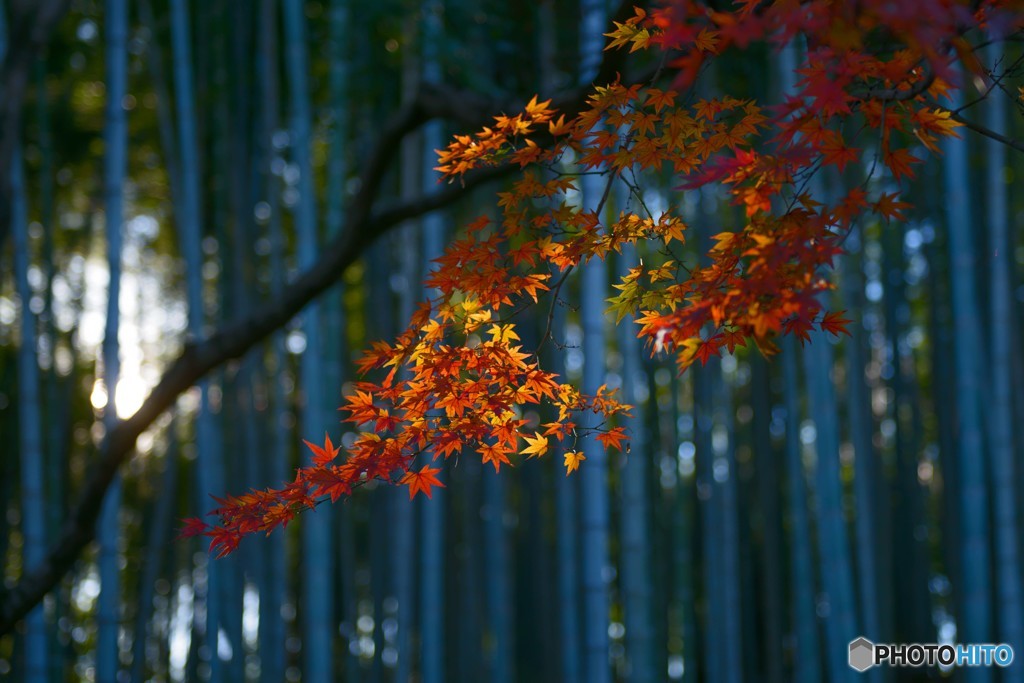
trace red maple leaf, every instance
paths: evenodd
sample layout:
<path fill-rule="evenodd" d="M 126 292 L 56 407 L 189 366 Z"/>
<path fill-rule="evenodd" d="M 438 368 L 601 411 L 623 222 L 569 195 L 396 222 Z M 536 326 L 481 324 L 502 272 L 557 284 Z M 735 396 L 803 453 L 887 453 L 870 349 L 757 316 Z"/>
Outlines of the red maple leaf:
<path fill-rule="evenodd" d="M 789 334 L 794 334 L 800 339 L 801 345 L 811 341 L 809 333 L 813 328 L 813 322 L 807 318 L 800 316 L 795 316 L 784 323 L 784 333 Z"/>
<path fill-rule="evenodd" d="M 696 349 L 695 357 L 699 359 L 703 367 L 707 362 L 712 356 L 720 356 L 720 347 L 723 342 L 722 335 L 719 334 L 701 342 Z"/>
<path fill-rule="evenodd" d="M 177 539 L 187 538 L 205 534 L 209 531 L 210 526 L 200 518 L 196 517 L 183 519 L 184 524 L 178 532 Z"/>
<path fill-rule="evenodd" d="M 728 350 L 729 353 L 733 353 L 736 347 L 746 347 L 746 338 L 740 330 L 737 329 L 726 331 L 724 336 L 723 341 Z"/>
<path fill-rule="evenodd" d="M 826 331 L 838 337 L 841 333 L 850 336 L 850 332 L 845 328 L 853 321 L 842 317 L 842 315 L 845 311 L 834 312 L 826 313 L 818 325 L 822 331 Z"/>
<path fill-rule="evenodd" d="M 915 174 L 910 165 L 922 161 L 913 155 L 906 149 L 899 148 L 891 151 L 884 155 L 884 162 L 889 168 L 897 182 L 903 177 L 913 178 Z"/>
<path fill-rule="evenodd" d="M 340 451 L 340 445 L 337 447 L 334 446 L 328 434 L 325 431 L 325 443 L 323 449 L 307 440 L 302 440 L 313 453 L 312 461 L 314 465 L 319 466 L 325 465 L 333 461 L 337 456 Z"/>

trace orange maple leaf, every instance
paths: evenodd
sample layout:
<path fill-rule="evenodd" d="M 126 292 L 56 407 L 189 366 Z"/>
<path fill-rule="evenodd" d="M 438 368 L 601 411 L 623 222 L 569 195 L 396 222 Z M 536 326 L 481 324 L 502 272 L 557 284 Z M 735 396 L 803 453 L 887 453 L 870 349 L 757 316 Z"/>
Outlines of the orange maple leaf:
<path fill-rule="evenodd" d="M 564 454 L 564 465 L 566 468 L 566 477 L 572 472 L 578 470 L 581 461 L 585 460 L 586 458 L 582 453 L 575 451 L 566 451 Z"/>
<path fill-rule="evenodd" d="M 613 448 L 621 451 L 622 442 L 627 438 L 624 427 L 616 427 L 606 432 L 598 433 L 595 438 L 607 448 Z"/>
<path fill-rule="evenodd" d="M 416 472 L 409 470 L 402 478 L 399 483 L 408 485 L 410 501 L 418 492 L 423 492 L 428 498 L 432 498 L 432 486 L 444 488 L 444 484 L 434 475 L 442 470 L 440 469 L 427 466 Z"/>
<path fill-rule="evenodd" d="M 498 443 L 494 444 L 485 444 L 481 445 L 480 452 L 483 465 L 484 464 L 490 463 L 494 466 L 495 472 L 499 471 L 502 464 L 510 465 L 510 462 L 507 456 L 508 451 Z"/>

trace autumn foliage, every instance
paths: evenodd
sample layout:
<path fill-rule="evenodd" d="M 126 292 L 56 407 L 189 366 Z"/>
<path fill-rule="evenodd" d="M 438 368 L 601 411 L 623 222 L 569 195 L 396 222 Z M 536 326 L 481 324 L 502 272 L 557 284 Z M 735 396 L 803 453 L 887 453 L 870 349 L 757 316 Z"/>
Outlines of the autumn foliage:
<path fill-rule="evenodd" d="M 984 85 L 988 76 L 975 56 L 976 45 L 1021 27 L 1021 4 L 1013 1 L 865 0 L 858 2 L 745 0 L 722 12 L 698 2 L 671 2 L 614 25 L 607 48 L 651 52 L 664 63 L 653 83 L 597 83 L 581 113 L 568 119 L 535 96 L 519 114 L 496 116 L 494 124 L 476 133 L 457 136 L 439 155 L 438 171 L 450 182 L 479 167 L 514 164 L 523 171 L 499 198 L 500 220 L 475 220 L 447 249 L 427 283 L 434 291 L 396 340 L 375 342 L 359 363 L 361 376 L 340 408 L 347 430 L 358 432 L 343 454 L 327 435 L 322 446 L 307 442 L 314 458 L 283 486 L 219 500 L 215 525 L 189 519 L 184 533 L 209 535 L 218 554 L 230 553 L 248 532 L 269 532 L 325 499 L 335 501 L 371 479 L 407 485 L 410 496 L 442 486 L 435 463 L 454 457 L 477 457 L 497 470 L 522 458 L 543 457 L 559 443 L 568 475 L 586 459 L 576 446 L 581 433 L 592 432 L 607 447 L 620 448 L 628 435 L 615 419 L 629 410 L 606 389 L 587 397 L 539 364 L 538 348 L 524 348 L 516 329 L 516 315 L 529 306 L 552 307 L 570 271 L 591 259 L 603 259 L 630 243 L 649 243 L 648 257 L 622 279 L 609 303 L 618 320 L 633 318 L 651 353 L 673 352 L 680 370 L 752 342 L 763 354 L 774 354 L 778 336 L 791 333 L 805 341 L 813 329 L 841 335 L 850 321 L 823 308 L 821 294 L 831 287 L 826 275 L 853 222 L 866 213 L 900 221 L 906 208 L 897 191 L 879 192 L 866 178 L 888 174 L 892 191 L 914 177 L 920 147 L 937 153 L 940 138 L 957 134 L 958 121 L 946 98 L 968 75 Z M 699 79 L 716 57 L 757 44 L 779 51 L 789 44 L 801 55 L 791 91 L 774 103 L 733 96 L 697 97 Z M 649 212 L 642 190 L 644 176 L 671 177 L 678 190 L 723 187 L 743 218 L 713 234 L 706 260 L 690 262 L 677 250 L 689 237 L 679 202 L 665 211 Z M 599 205 L 582 209 L 579 200 L 581 174 L 600 174 L 608 185 Z M 610 217 L 605 200 L 613 183 L 624 183 L 632 199 Z M 528 407 L 544 403 L 557 418 L 543 424 L 527 419 Z M 812 179 L 829 186 L 829 192 L 811 193 Z"/>

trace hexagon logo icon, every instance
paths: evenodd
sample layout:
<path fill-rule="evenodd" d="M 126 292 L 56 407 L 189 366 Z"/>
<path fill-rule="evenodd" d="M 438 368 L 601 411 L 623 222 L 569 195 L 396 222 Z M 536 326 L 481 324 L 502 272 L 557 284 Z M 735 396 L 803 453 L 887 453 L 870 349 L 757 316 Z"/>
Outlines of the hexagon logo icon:
<path fill-rule="evenodd" d="M 863 672 L 872 667 L 874 663 L 874 655 L 873 657 L 874 644 L 870 641 L 863 637 L 860 637 L 849 643 L 849 649 L 848 662 L 850 667 L 859 672 Z"/>

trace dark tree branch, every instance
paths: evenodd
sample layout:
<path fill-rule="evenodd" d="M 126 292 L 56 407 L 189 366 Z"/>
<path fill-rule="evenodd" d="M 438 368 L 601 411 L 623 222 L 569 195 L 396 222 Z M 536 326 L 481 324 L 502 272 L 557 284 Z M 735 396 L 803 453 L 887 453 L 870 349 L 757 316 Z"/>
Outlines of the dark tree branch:
<path fill-rule="evenodd" d="M 462 186 L 449 185 L 432 194 L 393 206 L 366 220 L 350 222 L 349 228 L 324 249 L 318 262 L 286 288 L 282 296 L 248 317 L 225 326 L 200 343 L 188 343 L 135 414 L 117 424 L 107 435 L 100 448 L 100 460 L 94 467 L 70 512 L 59 537 L 42 563 L 25 574 L 15 587 L 5 594 L 0 611 L 0 634 L 6 634 L 70 569 L 81 552 L 94 538 L 96 521 L 107 490 L 118 470 L 132 454 L 136 440 L 174 401 L 210 371 L 231 359 L 238 358 L 288 321 L 308 303 L 334 283 L 374 240 L 401 223 L 460 200 L 476 187 L 514 171 L 515 167 L 505 166 L 468 174 Z"/>
<path fill-rule="evenodd" d="M 958 113 L 942 108 L 950 114 L 950 118 L 960 123 L 967 128 L 979 134 L 997 141 L 1019 152 L 1024 153 L 1024 143 L 992 130 L 981 124 L 977 123 L 965 118 Z"/>
<path fill-rule="evenodd" d="M 381 185 L 403 139 L 428 120 L 444 116 L 475 127 L 489 120 L 489 116 L 501 110 L 500 104 L 474 94 L 435 84 L 425 84 L 409 104 L 400 109 L 384 128 L 364 167 L 360 185 L 342 233 L 325 247 L 316 263 L 288 286 L 280 297 L 240 320 L 227 323 L 205 340 L 187 343 L 177 358 L 173 361 L 138 411 L 109 430 L 100 447 L 99 460 L 70 510 L 60 535 L 41 564 L 26 571 L 15 587 L 0 596 L 0 635 L 8 633 L 65 575 L 95 536 L 95 527 L 103 499 L 119 468 L 131 457 L 137 438 L 182 394 L 213 369 L 234 358 L 238 358 L 294 317 L 303 307 L 333 284 L 377 238 L 404 222 L 455 203 L 481 185 L 516 172 L 518 167 L 510 165 L 480 169 L 465 176 L 459 184 L 441 185 L 436 192 L 374 211 Z M 583 108 L 591 87 L 581 86 L 555 97 L 552 104 L 571 117 Z M 606 52 L 596 82 L 612 81 L 622 66 L 623 50 Z M 633 3 L 624 2 L 615 19 L 623 21 Z M 654 72 L 652 68 L 627 81 L 646 82 Z"/>
<path fill-rule="evenodd" d="M 873 99 L 883 101 L 904 101 L 913 99 L 927 90 L 934 83 L 936 75 L 929 62 L 925 61 L 923 65 L 924 77 L 913 83 L 911 87 L 906 89 L 893 88 L 869 88 L 861 92 L 853 93 L 861 99 Z"/>

